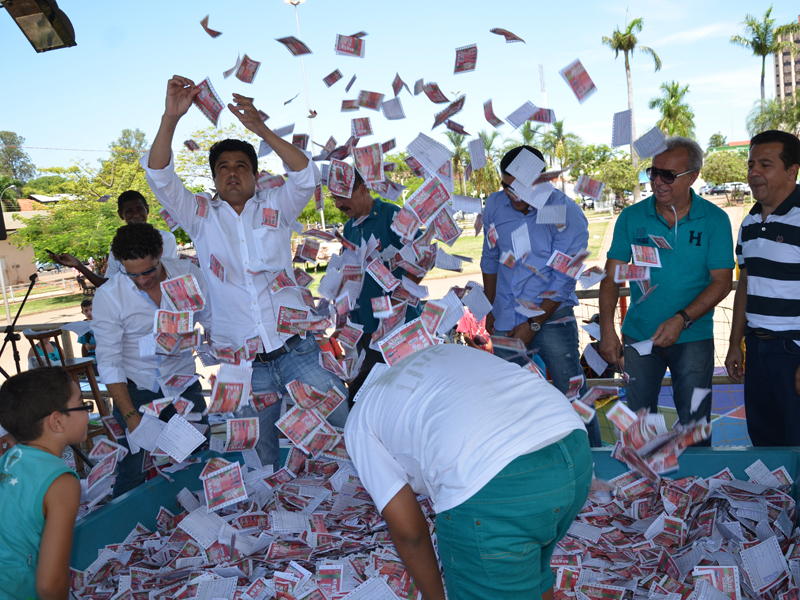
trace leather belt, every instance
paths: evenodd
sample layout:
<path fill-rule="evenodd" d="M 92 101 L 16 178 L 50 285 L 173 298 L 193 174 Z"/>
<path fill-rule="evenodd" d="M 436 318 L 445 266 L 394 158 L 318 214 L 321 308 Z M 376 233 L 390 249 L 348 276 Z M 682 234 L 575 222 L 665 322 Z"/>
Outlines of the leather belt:
<path fill-rule="evenodd" d="M 754 330 L 753 332 L 759 339 L 766 340 L 772 340 L 777 339 L 777 336 L 772 335 L 763 330 Z"/>
<path fill-rule="evenodd" d="M 285 341 L 284 345 L 268 353 L 260 353 L 256 354 L 255 359 L 263 363 L 268 363 L 288 353 L 304 340 L 299 335 L 295 335 Z"/>

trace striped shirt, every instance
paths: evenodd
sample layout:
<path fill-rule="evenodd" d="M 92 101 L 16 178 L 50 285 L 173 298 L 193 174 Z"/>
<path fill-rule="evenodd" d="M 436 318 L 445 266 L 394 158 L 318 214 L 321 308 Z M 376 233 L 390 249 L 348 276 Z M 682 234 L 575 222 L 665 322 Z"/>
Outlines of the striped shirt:
<path fill-rule="evenodd" d="M 749 329 L 763 330 L 772 335 L 800 342 L 800 187 L 796 187 L 786 200 L 764 220 L 761 213 L 762 205 L 757 202 L 743 221 L 739 232 L 736 252 L 739 268 L 747 270 L 747 287 L 746 316 Z"/>

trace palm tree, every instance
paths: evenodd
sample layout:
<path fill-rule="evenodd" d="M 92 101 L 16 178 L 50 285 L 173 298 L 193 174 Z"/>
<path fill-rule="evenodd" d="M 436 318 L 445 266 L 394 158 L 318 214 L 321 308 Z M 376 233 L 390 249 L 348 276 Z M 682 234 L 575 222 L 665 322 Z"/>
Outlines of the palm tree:
<path fill-rule="evenodd" d="M 796 134 L 800 128 L 800 107 L 793 97 L 782 102 L 779 98 L 768 99 L 763 107 L 756 103 L 746 119 L 746 129 L 751 137 L 761 132 L 772 129 L 785 131 Z"/>
<path fill-rule="evenodd" d="M 661 118 L 656 124 L 663 132 L 669 136 L 677 135 L 685 137 L 694 137 L 694 113 L 688 104 L 683 101 L 689 90 L 689 85 L 681 86 L 676 80 L 669 83 L 663 83 L 660 87 L 662 93 L 661 97 L 652 98 L 648 105 L 650 109 L 658 109 L 661 113 Z"/>
<path fill-rule="evenodd" d="M 518 133 L 518 137 L 512 137 L 504 139 L 503 152 L 504 154 L 510 150 L 522 144 L 523 145 L 535 146 L 535 140 L 537 135 L 542 136 L 541 130 L 544 125 L 540 124 L 532 125 L 532 121 L 527 121 L 514 133 Z"/>
<path fill-rule="evenodd" d="M 748 14 L 742 23 L 745 29 L 745 36 L 735 35 L 730 38 L 730 42 L 734 44 L 750 50 L 754 56 L 762 57 L 761 86 L 761 110 L 765 110 L 765 69 L 766 57 L 771 54 L 779 54 L 786 51 L 791 52 L 792 56 L 796 56 L 798 48 L 793 41 L 780 41 L 780 35 L 792 35 L 800 32 L 800 22 L 786 24 L 774 28 L 775 19 L 770 19 L 772 4 L 766 11 L 761 22 L 753 16 Z"/>
<path fill-rule="evenodd" d="M 580 139 L 576 134 L 565 132 L 564 125 L 564 120 L 557 121 L 552 124 L 552 129 L 543 135 L 541 144 L 543 153 L 547 154 L 550 160 L 551 167 L 555 158 L 559 164 L 559 169 L 563 169 L 565 164 L 569 164 L 569 160 L 572 148 L 576 145 L 580 143 Z M 565 186 L 565 182 L 563 176 L 561 178 L 563 193 Z"/>
<path fill-rule="evenodd" d="M 445 135 L 453 148 L 452 162 L 453 166 L 453 174 L 460 184 L 461 195 L 464 195 L 464 164 L 467 157 L 467 149 L 463 146 L 466 136 L 452 131 L 446 131 Z"/>
<path fill-rule="evenodd" d="M 615 52 L 615 59 L 621 51 L 624 55 L 628 94 L 628 102 L 631 113 L 631 127 L 632 141 L 636 139 L 635 122 L 633 111 L 633 98 L 631 74 L 629 55 L 637 49 L 652 56 L 655 66 L 655 71 L 660 70 L 662 62 L 653 49 L 638 44 L 638 40 L 635 34 L 642 31 L 643 23 L 643 18 L 637 18 L 628 22 L 624 31 L 620 31 L 619 26 L 613 33 L 611 37 L 602 36 L 602 42 Z M 638 158 L 631 143 L 630 149 L 632 164 L 638 173 Z M 638 184 L 634 189 L 634 201 L 638 202 L 641 196 Z"/>
<path fill-rule="evenodd" d="M 709 149 L 715 147 L 721 147 L 727 145 L 727 137 L 718 132 L 714 134 L 709 138 L 708 147 Z"/>
<path fill-rule="evenodd" d="M 479 170 L 477 182 L 480 187 L 479 193 L 489 194 L 500 189 L 500 177 L 498 171 L 498 167 L 502 156 L 500 155 L 501 151 L 495 147 L 497 141 L 500 135 L 496 130 L 489 131 L 481 130 L 478 134 L 482 141 L 484 149 L 486 153 L 487 164 L 484 168 Z"/>

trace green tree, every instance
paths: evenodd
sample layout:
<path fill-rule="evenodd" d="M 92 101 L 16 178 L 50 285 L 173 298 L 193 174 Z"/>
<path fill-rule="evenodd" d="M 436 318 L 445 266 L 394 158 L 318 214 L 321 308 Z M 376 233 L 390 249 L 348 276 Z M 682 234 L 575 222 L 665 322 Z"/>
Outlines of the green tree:
<path fill-rule="evenodd" d="M 327 186 L 323 186 L 323 198 L 324 210 L 323 210 L 326 226 L 330 226 L 334 224 L 342 224 L 348 221 L 348 217 L 338 209 L 336 207 L 332 196 L 328 190 Z M 313 224 L 319 222 L 320 218 L 319 211 L 317 211 L 313 197 L 310 203 L 302 210 L 297 220 L 304 224 Z"/>
<path fill-rule="evenodd" d="M 113 155 L 117 155 L 118 159 L 128 163 L 138 161 L 143 154 L 147 152 L 149 145 L 147 141 L 145 133 L 137 128 L 135 129 L 123 129 L 119 138 L 109 144 L 109 149 Z"/>
<path fill-rule="evenodd" d="M 585 146 L 576 147 L 573 153 L 573 168 L 570 172 L 571 177 L 576 178 L 583 174 L 596 179 L 602 165 L 618 156 L 615 149 L 605 144 L 596 145 L 590 144 Z"/>
<path fill-rule="evenodd" d="M 21 181 L 13 179 L 6 175 L 0 175 L 0 200 L 2 200 L 2 210 L 5 212 L 12 212 L 19 211 L 18 198 L 20 197 L 20 193 L 23 189 L 23 185 Z"/>
<path fill-rule="evenodd" d="M 643 18 L 637 18 L 628 22 L 624 30 L 620 31 L 619 27 L 614 31 L 611 37 L 603 36 L 602 42 L 615 52 L 616 59 L 621 51 L 624 56 L 627 84 L 629 109 L 631 110 L 631 127 L 632 141 L 636 139 L 632 84 L 629 55 L 633 54 L 636 49 L 650 55 L 654 59 L 655 71 L 660 70 L 662 62 L 653 49 L 646 46 L 639 45 L 636 33 L 641 31 L 643 27 Z M 637 172 L 639 160 L 631 144 L 630 149 L 632 165 Z M 638 184 L 634 186 L 634 201 L 638 202 L 641 197 Z"/>
<path fill-rule="evenodd" d="M 664 83 L 660 86 L 661 96 L 653 98 L 649 101 L 648 108 L 660 110 L 661 117 L 656 125 L 668 136 L 694 137 L 694 113 L 688 104 L 684 102 L 684 98 L 689 92 L 689 85 L 681 86 L 676 80 L 669 83 Z"/>
<path fill-rule="evenodd" d="M 708 145 L 707 149 L 725 146 L 727 143 L 727 137 L 718 132 L 714 134 L 709 138 Z"/>
<path fill-rule="evenodd" d="M 9 131 L 0 131 L 0 175 L 6 175 L 15 180 L 18 180 L 24 184 L 28 180 L 34 177 L 36 173 L 36 169 L 29 156 L 23 149 L 25 138 Z"/>
<path fill-rule="evenodd" d="M 469 159 L 467 149 L 464 145 L 466 135 L 447 130 L 444 133 L 453 148 L 452 159 L 453 176 L 459 182 L 461 195 L 465 194 L 464 183 L 465 162 Z"/>
<path fill-rule="evenodd" d="M 538 135 L 541 140 L 543 134 L 542 131 L 543 124 L 538 123 L 533 126 L 532 121 L 527 121 L 514 132 L 518 136 L 506 138 L 503 145 L 503 154 L 520 145 L 536 146 L 536 136 Z"/>
<path fill-rule="evenodd" d="M 563 169 L 565 165 L 569 164 L 572 157 L 577 157 L 580 153 L 580 148 L 581 140 L 576 134 L 566 132 L 564 126 L 564 120 L 553 122 L 551 130 L 544 134 L 541 144 L 543 153 L 547 153 L 549 155 L 551 167 L 557 159 L 559 169 Z M 561 177 L 562 193 L 565 188 L 565 182 L 563 177 Z"/>
<path fill-rule="evenodd" d="M 26 183 L 23 192 L 23 197 L 32 194 L 52 195 L 69 193 L 70 188 L 70 184 L 69 180 L 63 177 L 55 175 L 45 175 L 30 180 Z"/>
<path fill-rule="evenodd" d="M 32 243 L 37 259 L 47 261 L 46 248 L 58 253 L 68 252 L 83 260 L 93 257 L 97 260 L 106 257 L 112 239 L 117 229 L 122 223 L 117 214 L 116 198 L 122 191 L 137 190 L 146 198 L 150 208 L 149 222 L 158 228 L 167 230 L 166 223 L 159 214 L 162 207 L 155 198 L 145 179 L 144 171 L 138 161 L 130 161 L 126 152 L 112 152 L 110 157 L 97 166 L 87 161 L 79 161 L 70 167 L 45 168 L 44 172 L 67 180 L 60 185 L 62 192 L 71 195 L 48 209 L 48 214 L 25 219 L 26 227 L 14 235 L 14 243 L 21 247 Z M 189 242 L 189 237 L 179 228 L 174 232 L 179 243 Z"/>
<path fill-rule="evenodd" d="M 751 137 L 764 131 L 774 129 L 797 134 L 800 129 L 800 107 L 793 96 L 782 101 L 778 98 L 771 98 L 762 106 L 757 102 L 748 115 L 746 122 L 746 129 Z"/>
<path fill-rule="evenodd" d="M 742 24 L 745 30 L 745 35 L 735 35 L 730 38 L 730 42 L 751 51 L 753 56 L 760 56 L 762 60 L 762 66 L 760 83 L 761 101 L 761 110 L 765 109 L 765 73 L 766 57 L 772 54 L 778 55 L 789 50 L 794 58 L 797 53 L 797 45 L 791 41 L 780 41 L 780 35 L 793 35 L 800 32 L 800 22 L 791 23 L 775 27 L 776 19 L 771 18 L 772 4 L 765 12 L 761 21 L 752 15 L 747 14 Z"/>
<path fill-rule="evenodd" d="M 706 182 L 710 182 L 714 184 L 722 184 L 737 181 L 743 182 L 747 180 L 747 158 L 734 151 L 720 151 L 711 153 L 705 160 L 701 172 L 701 176 Z M 726 189 L 726 201 L 728 198 L 728 194 Z"/>
<path fill-rule="evenodd" d="M 611 190 L 615 196 L 621 197 L 626 193 L 638 188 L 638 171 L 632 164 L 629 156 L 625 155 L 611 159 L 599 166 L 596 178 L 605 183 L 607 188 Z"/>

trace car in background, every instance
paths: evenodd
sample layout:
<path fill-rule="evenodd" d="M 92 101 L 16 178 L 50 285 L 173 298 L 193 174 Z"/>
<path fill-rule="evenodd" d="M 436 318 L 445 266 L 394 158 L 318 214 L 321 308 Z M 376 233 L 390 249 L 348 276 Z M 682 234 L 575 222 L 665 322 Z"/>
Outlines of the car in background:
<path fill-rule="evenodd" d="M 581 207 L 584 211 L 587 210 L 594 210 L 595 206 L 595 199 L 588 197 L 581 197 L 580 203 Z"/>
<path fill-rule="evenodd" d="M 42 262 L 36 261 L 37 272 L 41 273 L 45 271 L 50 271 L 57 270 L 58 266 L 53 263 L 49 262 Z"/>
<path fill-rule="evenodd" d="M 698 193 L 698 194 L 703 195 L 711 195 L 713 186 L 710 184 L 706 184 L 699 188 Z"/>
<path fill-rule="evenodd" d="M 710 192 L 711 195 L 725 194 L 726 192 L 726 188 L 724 184 L 720 184 L 722 185 L 717 185 L 713 186 Z"/>
<path fill-rule="evenodd" d="M 729 192 L 742 192 L 746 194 L 750 194 L 751 192 L 750 186 L 744 182 L 730 182 L 725 184 L 726 188 Z"/>

